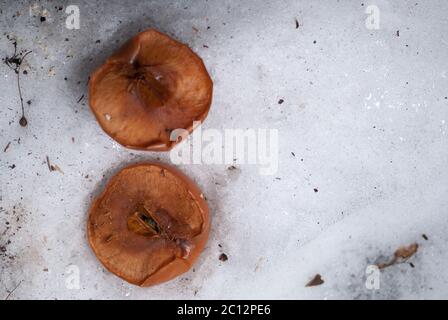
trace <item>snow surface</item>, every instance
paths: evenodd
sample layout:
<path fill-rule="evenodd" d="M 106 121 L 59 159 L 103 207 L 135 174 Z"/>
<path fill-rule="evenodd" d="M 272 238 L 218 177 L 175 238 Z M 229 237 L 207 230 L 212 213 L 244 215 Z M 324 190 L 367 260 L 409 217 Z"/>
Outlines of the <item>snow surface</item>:
<path fill-rule="evenodd" d="M 363 299 L 446 298 L 448 293 L 448 232 L 448 139 L 447 132 L 448 110 L 448 1 L 435 1 L 297 1 L 144 1 L 125 6 L 122 1 L 78 1 L 81 29 L 69 31 L 65 26 L 66 13 L 54 1 L 42 1 L 31 7 L 28 1 L 0 1 L 0 51 L 2 58 L 13 53 L 13 45 L 6 35 L 18 38 L 18 50 L 32 50 L 21 67 L 29 73 L 20 77 L 25 105 L 28 127 L 19 126 L 20 110 L 15 73 L 1 63 L 0 93 L 0 299 L 17 287 L 9 299 L 117 298 L 130 299 L 221 299 L 238 298 Z M 106 271 L 92 253 L 85 238 L 88 204 L 115 172 L 127 164 L 142 160 L 171 161 L 168 153 L 146 153 L 124 149 L 101 131 L 87 105 L 87 76 L 130 36 L 149 27 L 156 28 L 188 44 L 204 61 L 214 81 L 213 105 L 202 128 L 227 129 L 268 128 L 279 129 L 279 169 L 275 175 L 260 175 L 256 165 L 241 165 L 230 171 L 227 165 L 183 165 L 179 168 L 198 183 L 208 200 L 212 215 L 211 239 L 193 270 L 172 281 L 149 289 L 132 286 Z M 379 290 L 366 289 L 366 266 L 391 257 L 398 247 L 418 242 L 418 251 L 408 262 L 381 270 Z M 366 7 L 373 4 L 380 9 L 380 30 L 366 29 Z M 79 269 L 80 280 L 78 289 L 66 285 L 74 267 Z M 318 272 L 326 282 L 318 287 L 304 287 Z M 48 169 L 46 157 L 63 172 Z M 228 254 L 227 262 L 218 260 L 221 253 Z"/>

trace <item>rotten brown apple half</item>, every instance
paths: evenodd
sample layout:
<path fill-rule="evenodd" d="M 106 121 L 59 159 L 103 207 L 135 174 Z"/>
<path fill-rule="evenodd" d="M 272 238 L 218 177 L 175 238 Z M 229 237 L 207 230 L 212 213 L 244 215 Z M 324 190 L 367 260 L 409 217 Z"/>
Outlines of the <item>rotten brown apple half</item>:
<path fill-rule="evenodd" d="M 173 129 L 186 129 L 190 134 L 193 129 L 193 121 L 203 121 L 207 115 L 211 104 L 213 83 L 200 57 L 187 46 L 154 29 L 149 29 L 138 34 L 131 39 L 99 68 L 92 75 L 89 82 L 89 104 L 98 122 L 105 132 L 115 140 L 127 148 L 155 151 L 168 151 L 180 140 L 169 138 Z"/>
<path fill-rule="evenodd" d="M 200 190 L 191 180 L 176 169 L 159 163 L 140 163 L 124 168 L 110 180 L 102 193 L 93 203 L 90 209 L 87 230 L 89 243 L 100 262 L 111 272 L 130 283 L 141 286 L 149 286 L 170 280 L 189 270 L 202 251 L 207 241 L 209 232 L 209 213 L 207 204 Z"/>

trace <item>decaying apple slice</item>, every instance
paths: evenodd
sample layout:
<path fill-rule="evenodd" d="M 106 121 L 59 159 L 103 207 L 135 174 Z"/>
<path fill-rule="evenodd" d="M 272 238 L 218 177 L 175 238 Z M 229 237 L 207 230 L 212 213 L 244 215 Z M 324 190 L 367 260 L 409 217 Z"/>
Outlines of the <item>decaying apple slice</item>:
<path fill-rule="evenodd" d="M 207 115 L 211 104 L 213 83 L 201 59 L 187 46 L 153 29 L 139 33 L 131 39 L 92 74 L 89 83 L 89 104 L 97 120 L 106 133 L 122 145 L 130 148 L 154 151 L 168 151 L 179 141 L 169 137 L 173 129 L 186 129 L 190 134 L 193 129 L 193 121 L 203 121 Z"/>
<path fill-rule="evenodd" d="M 124 168 L 110 180 L 101 195 L 95 200 L 90 209 L 87 228 L 89 242 L 94 252 L 103 265 L 110 271 L 130 283 L 141 286 L 148 286 L 167 281 L 187 271 L 198 257 L 205 245 L 209 235 L 209 213 L 207 204 L 200 190 L 190 179 L 174 168 L 157 163 L 141 163 Z"/>

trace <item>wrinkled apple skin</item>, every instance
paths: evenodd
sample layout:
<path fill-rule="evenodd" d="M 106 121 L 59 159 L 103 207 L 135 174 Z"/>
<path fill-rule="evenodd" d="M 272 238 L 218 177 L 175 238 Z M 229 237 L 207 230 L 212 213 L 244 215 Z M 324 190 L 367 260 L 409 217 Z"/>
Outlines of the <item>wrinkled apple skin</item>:
<path fill-rule="evenodd" d="M 133 37 L 92 74 L 89 83 L 89 105 L 98 122 L 105 132 L 123 146 L 134 149 L 154 151 L 167 151 L 180 141 L 170 141 L 170 135 L 173 129 L 184 129 L 191 133 L 193 129 L 193 121 L 204 121 L 209 111 L 212 99 L 213 84 L 201 58 L 185 45 L 153 29 L 149 29 L 140 33 Z"/>
<path fill-rule="evenodd" d="M 189 270 L 205 247 L 210 231 L 209 209 L 200 189 L 186 176 L 175 168 L 161 163 L 146 162 L 134 164 L 123 169 L 110 179 L 102 193 L 94 200 L 90 208 L 87 226 L 87 235 L 90 246 L 98 259 L 112 273 L 132 284 L 145 287 L 155 285 L 170 280 Z M 142 232 L 143 226 L 135 222 L 135 213 L 142 208 L 150 214 L 161 228 L 153 232 Z"/>

